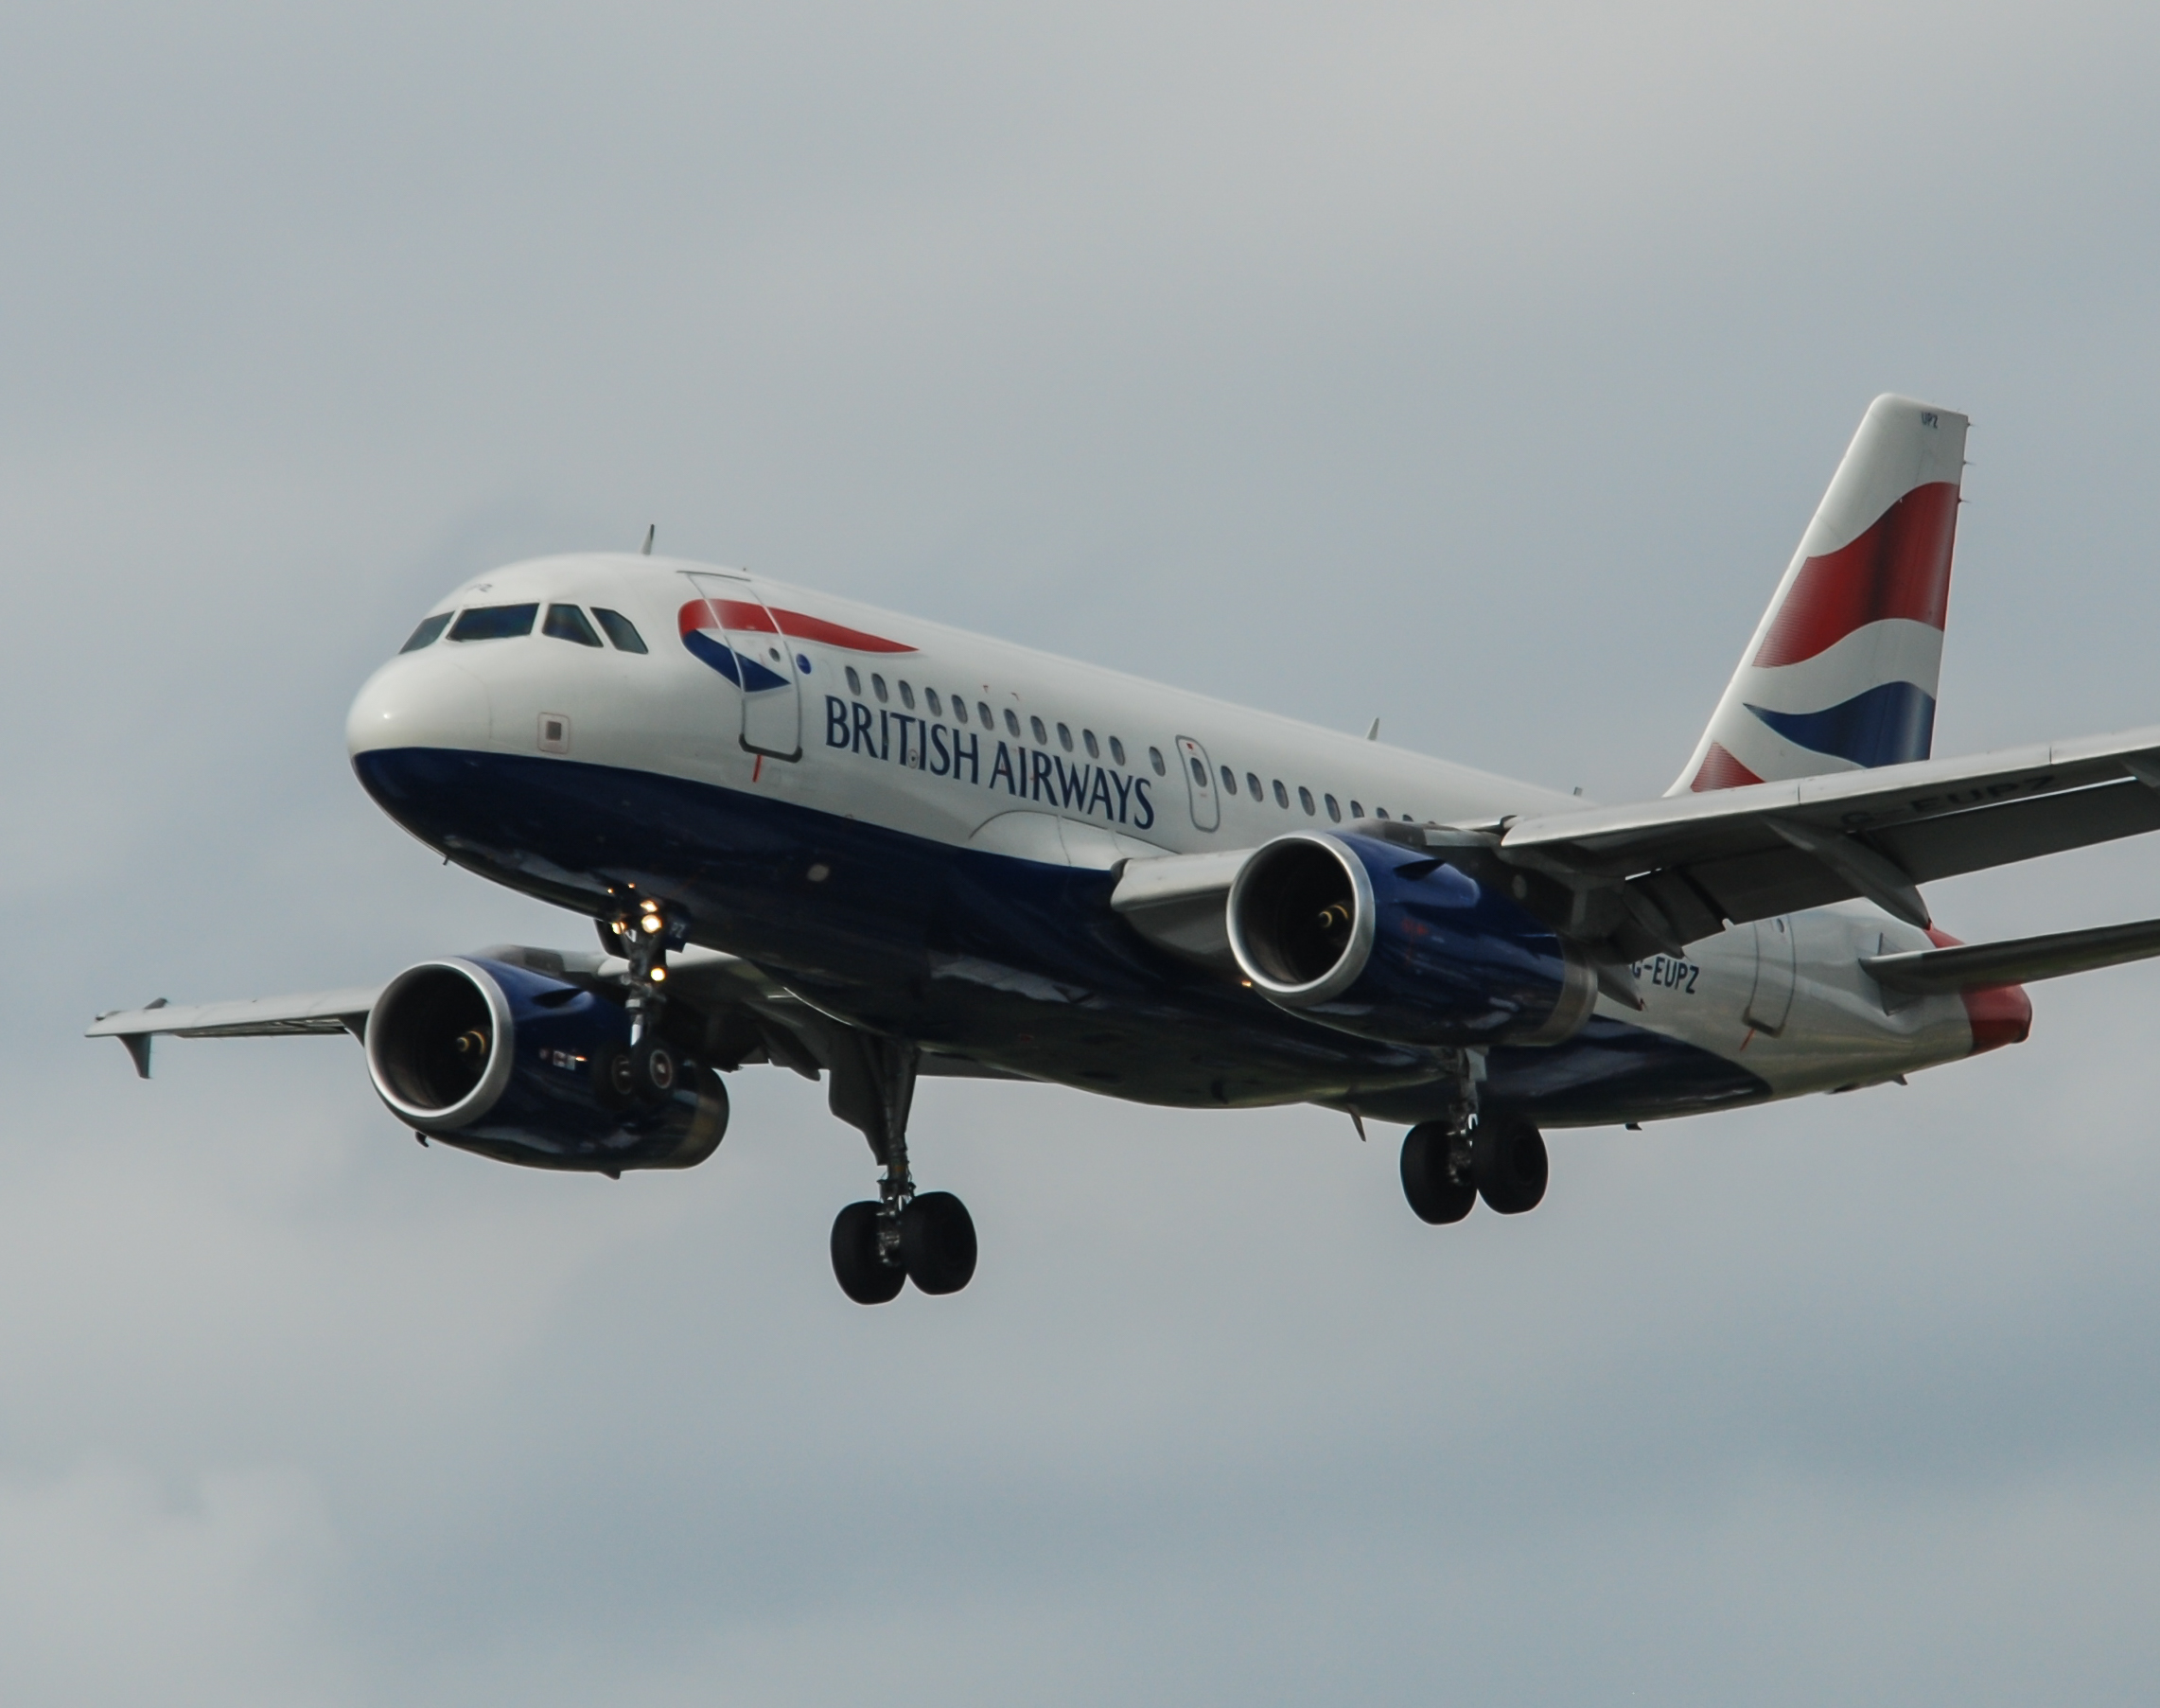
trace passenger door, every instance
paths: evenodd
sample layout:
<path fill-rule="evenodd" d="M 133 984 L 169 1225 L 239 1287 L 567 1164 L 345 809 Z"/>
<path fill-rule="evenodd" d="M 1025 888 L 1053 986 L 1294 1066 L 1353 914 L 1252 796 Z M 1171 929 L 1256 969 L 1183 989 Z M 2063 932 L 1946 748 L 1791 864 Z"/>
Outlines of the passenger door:
<path fill-rule="evenodd" d="M 1215 831 L 1220 823 L 1220 802 L 1207 755 L 1198 742 L 1187 736 L 1176 737 L 1176 748 L 1187 785 L 1193 821 L 1202 831 Z"/>
<path fill-rule="evenodd" d="M 747 751 L 788 761 L 799 760 L 802 751 L 799 678 L 793 646 L 746 573 L 691 573 L 687 576 L 709 605 L 724 655 L 701 654 L 739 686 L 741 704 L 741 745 Z"/>
<path fill-rule="evenodd" d="M 1796 965 L 1795 937 L 1789 918 L 1780 917 L 1753 922 L 1756 943 L 1756 974 L 1754 986 L 1745 1012 L 1745 1020 L 1752 1028 L 1773 1037 L 1781 1034 L 1788 1017 L 1794 995 Z"/>

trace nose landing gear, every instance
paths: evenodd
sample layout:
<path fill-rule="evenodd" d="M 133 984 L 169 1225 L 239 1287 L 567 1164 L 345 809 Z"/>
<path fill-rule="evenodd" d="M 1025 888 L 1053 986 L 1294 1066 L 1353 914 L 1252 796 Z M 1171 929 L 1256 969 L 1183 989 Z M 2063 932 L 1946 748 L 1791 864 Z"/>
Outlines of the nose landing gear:
<path fill-rule="evenodd" d="M 836 1280 L 849 1298 L 865 1305 L 889 1302 L 909 1279 L 923 1293 L 941 1295 L 964 1289 L 975 1270 L 977 1248 L 973 1220 L 959 1198 L 946 1191 L 917 1193 L 909 1166 L 905 1135 L 919 1056 L 913 1045 L 851 1031 L 831 1064 L 830 1101 L 834 1114 L 863 1132 L 883 1170 L 877 1202 L 862 1201 L 844 1206 L 834 1224 L 830 1248 Z"/>
<path fill-rule="evenodd" d="M 598 921 L 603 944 L 627 959 L 629 995 L 624 1006 L 631 1024 L 631 1041 L 634 1050 L 655 1034 L 666 1005 L 667 955 L 671 949 L 679 948 L 688 941 L 688 924 L 674 917 L 656 901 L 648 898 L 612 919 Z"/>

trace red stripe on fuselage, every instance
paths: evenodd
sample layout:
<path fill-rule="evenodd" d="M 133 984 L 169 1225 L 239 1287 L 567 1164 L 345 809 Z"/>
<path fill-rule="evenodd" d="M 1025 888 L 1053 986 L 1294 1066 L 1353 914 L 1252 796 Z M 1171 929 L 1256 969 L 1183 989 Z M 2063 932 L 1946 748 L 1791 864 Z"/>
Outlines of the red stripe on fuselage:
<path fill-rule="evenodd" d="M 1944 628 L 1959 491 L 1954 483 L 1931 483 L 1909 490 L 1857 537 L 1836 551 L 1807 559 L 1782 604 L 1753 663 L 1771 668 L 1813 658 L 1869 623 L 1903 618 Z"/>
<path fill-rule="evenodd" d="M 1974 1040 L 1972 1053 L 1976 1054 L 2028 1039 L 2033 1016 L 2030 999 L 2021 984 L 2004 984 L 1977 987 L 1960 992 Z M 1960 941 L 1935 927 L 1927 927 L 1928 938 L 1939 947 L 1960 947 Z"/>
<path fill-rule="evenodd" d="M 678 612 L 678 633 L 688 633 L 695 628 L 712 627 L 740 632 L 776 633 L 852 650 L 880 653 L 909 653 L 917 648 L 804 613 L 779 607 L 768 607 L 755 601 L 712 600 L 688 601 Z"/>

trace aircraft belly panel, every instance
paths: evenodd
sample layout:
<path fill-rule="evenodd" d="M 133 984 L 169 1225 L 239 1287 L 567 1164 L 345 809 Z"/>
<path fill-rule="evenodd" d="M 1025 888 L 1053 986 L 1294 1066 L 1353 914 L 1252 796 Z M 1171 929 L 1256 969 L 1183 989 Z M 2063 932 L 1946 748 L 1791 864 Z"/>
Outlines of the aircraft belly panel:
<path fill-rule="evenodd" d="M 1219 1107 L 1349 1101 L 1380 1118 L 1422 1118 L 1445 1106 L 1433 1056 L 1334 1031 L 1275 1008 L 1238 983 L 1174 959 L 1145 942 L 1109 906 L 1112 873 L 939 842 L 747 790 L 553 758 L 436 749 L 376 749 L 354 760 L 369 793 L 413 834 L 494 880 L 590 916 L 628 890 L 675 900 L 692 915 L 694 941 L 747 958 L 829 1012 L 860 1025 L 944 1046 L 1018 1074 L 1146 1102 Z M 1644 1013 L 1602 1009 L 1578 1038 L 1553 1048 L 1494 1050 L 1488 1094 L 1554 1124 L 1585 1124 L 1705 1110 L 1770 1095 L 1766 1066 L 1717 1032 L 1714 1012 L 1736 1021 L 1753 969 L 1714 941 L 1699 963 L 1643 963 Z M 1702 1001 L 1730 983 L 1731 1003 Z"/>

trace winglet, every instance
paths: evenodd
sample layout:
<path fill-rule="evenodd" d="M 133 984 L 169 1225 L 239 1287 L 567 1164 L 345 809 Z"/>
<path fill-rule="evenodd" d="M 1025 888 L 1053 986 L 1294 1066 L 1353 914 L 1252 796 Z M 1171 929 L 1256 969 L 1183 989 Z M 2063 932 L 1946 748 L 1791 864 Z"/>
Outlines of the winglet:
<path fill-rule="evenodd" d="M 133 1063 L 139 1078 L 147 1080 L 150 1077 L 151 1046 L 153 1041 L 153 1033 L 119 1033 L 119 1038 Z M 162 996 L 145 1005 L 145 1011 L 167 1007 L 167 999 Z"/>

